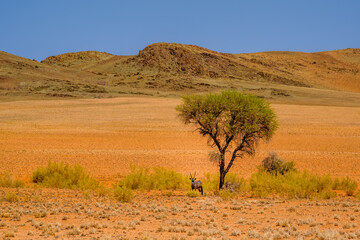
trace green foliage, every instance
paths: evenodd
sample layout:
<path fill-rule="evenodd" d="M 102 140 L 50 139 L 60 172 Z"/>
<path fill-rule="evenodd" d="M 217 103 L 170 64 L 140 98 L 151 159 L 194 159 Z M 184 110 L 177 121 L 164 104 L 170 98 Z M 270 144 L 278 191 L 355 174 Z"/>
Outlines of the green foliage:
<path fill-rule="evenodd" d="M 341 190 L 345 191 L 346 195 L 351 196 L 353 196 L 358 186 L 357 182 L 354 180 L 348 177 L 346 177 L 341 179 L 337 178 L 334 180 L 333 187 L 334 190 Z"/>
<path fill-rule="evenodd" d="M 116 186 L 114 190 L 114 195 L 115 199 L 116 199 L 121 202 L 129 202 L 134 198 L 134 194 L 132 190 L 127 188 L 124 186 Z"/>
<path fill-rule="evenodd" d="M 198 191 L 194 190 L 189 191 L 187 192 L 187 196 L 192 197 L 198 197 L 200 195 Z"/>
<path fill-rule="evenodd" d="M 319 176 L 307 173 L 308 172 L 294 172 L 296 171 L 289 172 L 283 175 L 275 175 L 270 173 L 266 171 L 260 171 L 257 173 L 253 174 L 250 180 L 250 184 L 252 195 L 255 197 L 266 197 L 270 195 L 278 195 L 282 197 L 295 198 L 331 198 L 337 195 L 333 192 L 332 193 L 333 181 L 329 175 Z"/>
<path fill-rule="evenodd" d="M 52 162 L 50 161 L 47 166 L 37 168 L 37 170 L 33 172 L 32 178 L 32 182 L 33 182 L 45 187 L 61 188 L 76 189 L 83 189 L 81 190 L 90 189 L 95 189 L 99 187 L 99 182 L 89 176 L 86 172 L 80 165 L 76 165 L 72 167 L 62 162 Z"/>
<path fill-rule="evenodd" d="M 254 95 L 233 91 L 223 91 L 219 94 L 214 94 L 210 93 L 204 96 L 200 95 L 184 96 L 183 103 L 176 107 L 180 117 L 186 125 L 192 123 L 197 125 L 202 135 L 216 136 L 220 141 L 225 141 L 227 137 L 232 136 L 233 142 L 238 141 L 242 142 L 242 139 L 245 135 L 252 139 L 270 139 L 278 126 L 275 113 L 273 112 L 268 103 Z"/>
<path fill-rule="evenodd" d="M 290 171 L 296 171 L 294 162 L 286 162 L 278 157 L 276 153 L 273 152 L 268 154 L 270 155 L 262 161 L 262 165 L 259 166 L 259 171 L 264 170 L 270 173 L 276 174 L 274 175 L 280 174 L 284 175 L 286 173 Z"/>
<path fill-rule="evenodd" d="M 6 174 L 0 175 L 0 187 L 11 188 L 17 188 L 24 187 L 24 183 L 22 181 L 18 180 L 14 180 L 9 173 L 4 173 Z"/>
<path fill-rule="evenodd" d="M 11 191 L 9 192 L 5 195 L 5 199 L 9 202 L 17 202 L 19 199 L 16 193 Z"/>
<path fill-rule="evenodd" d="M 135 166 L 131 166 L 131 173 L 123 180 L 119 182 L 119 186 L 124 186 L 130 189 L 153 190 L 168 190 L 185 189 L 189 187 L 190 185 L 189 181 L 183 175 L 172 170 L 170 170 L 160 167 L 154 168 L 151 173 L 149 168 L 136 168 Z"/>
<path fill-rule="evenodd" d="M 246 186 L 247 184 L 245 179 L 240 177 L 235 173 L 228 173 L 225 177 L 225 182 L 224 187 L 233 193 L 238 193 L 246 190 Z M 213 191 L 217 194 L 219 190 L 217 189 L 219 188 L 220 174 L 215 174 L 205 173 L 205 179 L 203 182 L 203 186 L 209 191 Z"/>

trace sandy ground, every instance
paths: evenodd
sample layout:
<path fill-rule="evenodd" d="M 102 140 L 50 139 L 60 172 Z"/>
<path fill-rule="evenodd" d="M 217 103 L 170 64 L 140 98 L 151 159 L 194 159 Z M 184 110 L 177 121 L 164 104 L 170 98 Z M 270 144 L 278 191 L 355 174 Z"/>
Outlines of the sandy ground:
<path fill-rule="evenodd" d="M 16 239 L 180 239 L 346 239 L 355 239 L 360 237 L 359 225 L 360 221 L 360 202 L 354 198 L 345 198 L 322 201 L 317 201 L 269 199 L 234 199 L 230 201 L 223 201 L 217 197 L 204 197 L 190 198 L 179 192 L 169 198 L 158 192 L 147 192 L 137 193 L 136 199 L 131 203 L 120 203 L 104 198 L 89 195 L 79 192 L 68 190 L 21 189 L 16 191 L 20 201 L 11 203 L 3 201 L 0 206 L 0 233 L 4 238 L 8 237 Z M 7 194 L 9 190 L 0 190 L 2 194 Z"/>
<path fill-rule="evenodd" d="M 36 167 L 44 165 L 50 160 L 81 164 L 95 177 L 104 181 L 112 181 L 128 173 L 131 164 L 150 167 L 157 166 L 164 166 L 183 173 L 196 172 L 200 178 L 204 172 L 217 172 L 217 167 L 208 161 L 208 154 L 211 149 L 207 144 L 207 139 L 200 136 L 193 127 L 182 124 L 176 115 L 175 106 L 180 103 L 180 99 L 152 98 L 124 98 L 111 99 L 27 101 L 0 103 L 0 172 L 7 171 L 15 176 L 27 180 Z M 232 170 L 248 179 L 255 170 L 257 166 L 269 151 L 274 151 L 286 161 L 295 161 L 297 168 L 317 173 L 335 176 L 349 176 L 360 182 L 360 107 L 339 107 L 273 104 L 272 106 L 279 118 L 280 127 L 271 141 L 260 145 L 254 158 L 244 158 L 237 162 Z"/>

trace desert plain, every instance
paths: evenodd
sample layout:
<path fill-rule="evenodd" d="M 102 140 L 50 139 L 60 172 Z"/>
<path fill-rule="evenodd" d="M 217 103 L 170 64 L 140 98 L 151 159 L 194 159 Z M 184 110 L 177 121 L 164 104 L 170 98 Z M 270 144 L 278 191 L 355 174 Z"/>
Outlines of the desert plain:
<path fill-rule="evenodd" d="M 1 237 L 20 239 L 218 239 L 339 239 L 360 238 L 360 203 L 356 197 L 340 196 L 330 200 L 291 200 L 274 197 L 263 199 L 240 197 L 227 201 L 210 194 L 194 198 L 187 197 L 185 192 L 177 191 L 170 195 L 156 191 L 135 192 L 135 198 L 129 203 L 120 203 L 111 198 L 77 190 L 68 190 L 33 188 L 30 182 L 31 173 L 38 167 L 46 165 L 48 161 L 62 161 L 71 165 L 80 164 L 93 177 L 110 187 L 130 172 L 131 164 L 150 168 L 160 166 L 185 174 L 195 171 L 200 181 L 206 172 L 217 173 L 217 166 L 209 161 L 208 153 L 213 149 L 208 146 L 206 138 L 200 136 L 193 126 L 184 125 L 177 116 L 175 106 L 181 103 L 181 98 L 135 97 L 126 96 L 112 99 L 65 99 L 14 101 L 0 102 L 0 170 L 22 180 L 30 186 L 22 189 L 1 189 L 0 222 Z M 231 170 L 247 179 L 257 171 L 257 167 L 271 150 L 287 161 L 294 161 L 298 169 L 322 175 L 329 174 L 333 177 L 350 177 L 360 183 L 360 108 L 356 102 L 351 106 L 337 106 L 274 103 L 270 104 L 278 116 L 279 128 L 271 141 L 262 143 L 258 146 L 255 157 L 246 157 L 236 162 Z M 15 191 L 19 198 L 17 202 L 5 201 L 4 196 L 11 191 Z"/>

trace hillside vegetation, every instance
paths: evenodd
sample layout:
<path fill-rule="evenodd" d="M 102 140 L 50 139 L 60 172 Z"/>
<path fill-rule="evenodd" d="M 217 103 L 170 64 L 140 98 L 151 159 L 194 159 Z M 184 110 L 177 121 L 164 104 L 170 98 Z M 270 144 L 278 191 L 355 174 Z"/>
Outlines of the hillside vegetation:
<path fill-rule="evenodd" d="M 286 102 L 310 102 L 314 98 L 322 99 L 323 104 L 329 101 L 325 98 L 338 99 L 347 99 L 349 103 L 358 99 L 360 91 L 360 49 L 348 49 L 314 53 L 292 52 L 267 52 L 243 54 L 233 54 L 221 53 L 196 46 L 170 43 L 156 43 L 146 47 L 134 56 L 118 56 L 102 52 L 90 51 L 63 54 L 49 57 L 40 62 L 16 56 L 0 51 L 0 95 L 2 99 L 9 99 L 15 97 L 41 98 L 48 97 L 74 97 L 89 98 L 115 97 L 125 94 L 163 96 L 175 96 L 191 93 L 218 91 L 222 89 L 231 89 L 244 90 L 275 101 Z M 345 91 L 356 94 L 341 94 Z"/>

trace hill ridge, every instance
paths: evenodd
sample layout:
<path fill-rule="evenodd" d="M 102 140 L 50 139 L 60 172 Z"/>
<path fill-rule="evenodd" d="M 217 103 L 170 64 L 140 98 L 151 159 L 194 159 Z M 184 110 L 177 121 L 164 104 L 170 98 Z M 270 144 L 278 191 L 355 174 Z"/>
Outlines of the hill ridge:
<path fill-rule="evenodd" d="M 227 89 L 248 90 L 273 100 L 282 96 L 296 96 L 289 89 L 294 86 L 299 93 L 305 91 L 300 88 L 319 89 L 325 89 L 360 93 L 360 49 L 354 48 L 311 53 L 282 51 L 273 51 L 253 53 L 242 53 L 238 54 L 222 53 L 191 44 L 167 43 L 154 43 L 141 50 L 136 55 L 126 56 L 116 55 L 104 52 L 92 51 L 71 52 L 49 57 L 40 62 L 16 56 L 9 53 L 0 52 L 0 95 L 9 95 L 93 97 L 116 96 L 123 94 L 168 95 L 178 95 Z"/>

